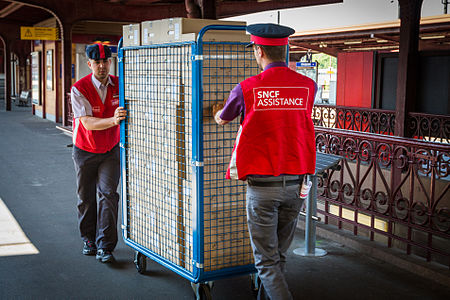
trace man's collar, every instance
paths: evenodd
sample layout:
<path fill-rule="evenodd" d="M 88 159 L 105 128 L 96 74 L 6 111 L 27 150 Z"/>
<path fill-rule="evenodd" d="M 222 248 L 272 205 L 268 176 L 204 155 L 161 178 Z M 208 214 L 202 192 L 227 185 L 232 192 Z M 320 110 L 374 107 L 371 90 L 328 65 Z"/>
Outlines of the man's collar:
<path fill-rule="evenodd" d="M 264 69 L 264 71 L 273 67 L 287 67 L 287 64 L 284 62 L 272 62 L 268 64 Z"/>
<path fill-rule="evenodd" d="M 100 89 L 101 84 L 102 84 L 94 75 L 93 73 L 92 76 L 92 81 L 98 90 L 99 89 Z M 110 76 L 108 74 L 108 81 L 106 86 L 110 85 L 114 86 L 114 85 L 113 81 L 112 81 Z"/>

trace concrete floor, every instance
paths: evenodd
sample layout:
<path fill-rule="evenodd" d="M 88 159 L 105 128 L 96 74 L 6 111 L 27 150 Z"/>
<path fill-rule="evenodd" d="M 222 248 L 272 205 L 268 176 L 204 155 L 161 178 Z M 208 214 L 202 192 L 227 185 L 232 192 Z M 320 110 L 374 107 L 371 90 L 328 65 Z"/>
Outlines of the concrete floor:
<path fill-rule="evenodd" d="M 38 250 L 39 254 L 0 256 L 0 299 L 193 299 L 193 294 L 189 281 L 153 261 L 148 261 L 147 273 L 138 274 L 133 263 L 133 251 L 120 240 L 115 255 L 117 262 L 111 265 L 105 265 L 97 262 L 94 258 L 81 255 L 82 244 L 77 230 L 75 180 L 73 164 L 71 158 L 71 139 L 55 128 L 56 124 L 33 116 L 30 108 L 14 107 L 12 112 L 0 111 L 0 197 L 29 240 Z M 449 299 L 450 288 L 442 285 L 356 251 L 339 243 L 318 238 L 318 245 L 329 252 L 327 256 L 314 258 L 297 256 L 291 252 L 294 248 L 303 247 L 303 232 L 299 230 L 289 252 L 287 279 L 295 299 Z M 212 293 L 213 299 L 253 299 L 248 275 L 216 280 Z"/>

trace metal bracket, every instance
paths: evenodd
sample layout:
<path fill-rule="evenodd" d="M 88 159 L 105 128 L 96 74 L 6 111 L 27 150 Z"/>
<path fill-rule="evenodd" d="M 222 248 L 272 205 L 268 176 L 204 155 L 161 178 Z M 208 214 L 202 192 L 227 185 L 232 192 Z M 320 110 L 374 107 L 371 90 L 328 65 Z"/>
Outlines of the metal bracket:
<path fill-rule="evenodd" d="M 191 58 L 191 60 L 195 61 L 198 60 L 204 60 L 204 56 L 202 55 L 192 55 Z"/>
<path fill-rule="evenodd" d="M 204 162 L 196 161 L 192 161 L 191 164 L 192 165 L 196 167 L 202 167 L 204 166 Z"/>
<path fill-rule="evenodd" d="M 194 266 L 198 268 L 199 269 L 203 269 L 204 267 L 204 265 L 195 261 L 193 261 Z"/>
<path fill-rule="evenodd" d="M 121 229 L 125 230 L 126 228 L 127 230 L 127 226 L 123 224 L 121 225 Z"/>

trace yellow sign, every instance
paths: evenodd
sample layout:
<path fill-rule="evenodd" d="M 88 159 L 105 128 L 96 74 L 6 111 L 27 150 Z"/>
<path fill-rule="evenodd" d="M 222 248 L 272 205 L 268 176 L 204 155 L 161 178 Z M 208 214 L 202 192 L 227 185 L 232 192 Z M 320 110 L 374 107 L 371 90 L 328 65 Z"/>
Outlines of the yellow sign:
<path fill-rule="evenodd" d="M 21 39 L 24 40 L 58 40 L 58 28 L 48 27 L 21 27 Z"/>

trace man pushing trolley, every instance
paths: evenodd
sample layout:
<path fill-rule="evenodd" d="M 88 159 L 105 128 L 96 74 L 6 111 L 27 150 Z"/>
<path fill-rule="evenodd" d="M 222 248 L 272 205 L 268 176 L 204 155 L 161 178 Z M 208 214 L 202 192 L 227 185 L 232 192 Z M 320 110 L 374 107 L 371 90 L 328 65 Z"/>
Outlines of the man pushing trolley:
<path fill-rule="evenodd" d="M 306 174 L 314 174 L 316 157 L 314 128 L 311 116 L 317 86 L 313 80 L 289 69 L 286 63 L 288 37 L 295 32 L 292 28 L 274 24 L 254 24 L 246 27 L 251 36 L 251 43 L 246 47 L 252 47 L 256 61 L 263 72 L 239 83 L 231 92 L 225 104 L 214 104 L 213 115 L 218 124 L 225 125 L 240 115 L 241 121 L 226 176 L 227 179 L 237 179 L 247 182 L 246 206 L 248 227 L 256 267 L 261 283 L 258 294 L 258 299 L 268 299 L 277 300 L 292 299 L 284 274 L 286 270 L 286 252 L 292 242 L 302 201 L 299 196 L 299 188 Z"/>
<path fill-rule="evenodd" d="M 77 179 L 77 187 L 78 201 L 77 206 L 79 230 L 83 243 L 82 254 L 87 255 L 95 255 L 97 260 L 104 263 L 109 263 L 115 261 L 112 252 L 115 248 L 118 240 L 117 225 L 119 194 L 116 192 L 120 177 L 119 123 L 126 118 L 126 112 L 123 107 L 119 107 L 119 93 L 118 78 L 109 74 L 111 63 L 111 51 L 108 46 L 99 43 L 86 47 L 86 54 L 89 59 L 87 63 L 92 72 L 75 83 L 71 91 L 72 108 L 74 113 L 73 128 L 73 158 Z"/>

